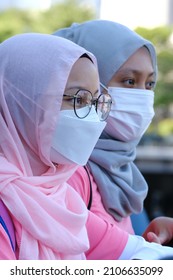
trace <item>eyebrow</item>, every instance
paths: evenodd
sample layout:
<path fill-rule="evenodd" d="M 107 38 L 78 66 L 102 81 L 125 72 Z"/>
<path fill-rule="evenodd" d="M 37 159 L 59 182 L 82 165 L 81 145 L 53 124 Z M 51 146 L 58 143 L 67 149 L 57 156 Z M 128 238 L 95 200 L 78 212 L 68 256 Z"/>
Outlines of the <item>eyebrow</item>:
<path fill-rule="evenodd" d="M 129 73 L 138 74 L 138 75 L 143 73 L 142 72 L 142 71 L 129 68 L 125 69 L 121 69 L 117 71 L 117 75 L 118 73 L 122 74 L 120 73 L 128 75 Z M 154 76 L 155 75 L 155 71 L 154 71 L 150 73 L 149 72 L 148 77 Z"/>

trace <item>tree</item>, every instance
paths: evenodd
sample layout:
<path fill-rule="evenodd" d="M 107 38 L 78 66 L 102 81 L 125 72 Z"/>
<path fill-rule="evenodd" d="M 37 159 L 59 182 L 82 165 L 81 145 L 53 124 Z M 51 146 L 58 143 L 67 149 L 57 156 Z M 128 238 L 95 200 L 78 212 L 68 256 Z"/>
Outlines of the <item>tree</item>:
<path fill-rule="evenodd" d="M 46 33 L 50 34 L 62 27 L 70 26 L 74 22 L 81 22 L 93 19 L 95 16 L 95 11 L 84 3 L 80 1 L 76 0 L 67 0 L 63 2 L 52 6 L 49 10 L 42 12 L 18 10 L 19 9 L 10 9 L 0 13 L 0 42 L 1 42 L 10 37 L 16 34 L 28 32 L 33 32 Z"/>
<path fill-rule="evenodd" d="M 30 26 L 32 25 L 32 22 L 34 19 L 32 14 L 28 12 L 15 9 L 9 9 L 5 11 L 0 13 L 0 42 L 1 42 L 10 37 L 16 34 L 23 33 L 29 30 L 31 30 Z"/>
<path fill-rule="evenodd" d="M 81 22 L 89 20 L 94 19 L 95 15 L 95 12 L 89 7 L 84 5 L 81 1 L 75 0 L 66 0 L 66 1 L 60 4 L 52 6 L 49 10 L 42 14 L 42 18 L 41 21 L 45 27 L 45 21 L 48 21 L 49 25 L 49 33 L 51 33 L 61 28 L 70 26 L 73 22 Z"/>

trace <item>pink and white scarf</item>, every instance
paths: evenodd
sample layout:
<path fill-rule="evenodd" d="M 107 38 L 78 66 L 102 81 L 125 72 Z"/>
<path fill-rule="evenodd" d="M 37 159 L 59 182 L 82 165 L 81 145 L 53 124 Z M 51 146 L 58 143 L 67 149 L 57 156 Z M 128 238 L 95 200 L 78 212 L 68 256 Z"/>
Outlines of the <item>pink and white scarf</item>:
<path fill-rule="evenodd" d="M 89 247 L 85 225 L 87 218 L 87 209 L 78 194 L 66 182 L 78 166 L 54 166 L 50 160 L 50 151 L 53 132 L 57 123 L 63 95 L 67 80 L 72 67 L 81 55 L 86 52 L 84 49 L 65 39 L 51 35 L 35 34 L 22 34 L 13 37 L 3 42 L 0 46 L 0 157 L 0 199 L 4 202 L 14 222 L 18 248 L 16 255 L 18 259 L 84 259 L 84 253 Z"/>

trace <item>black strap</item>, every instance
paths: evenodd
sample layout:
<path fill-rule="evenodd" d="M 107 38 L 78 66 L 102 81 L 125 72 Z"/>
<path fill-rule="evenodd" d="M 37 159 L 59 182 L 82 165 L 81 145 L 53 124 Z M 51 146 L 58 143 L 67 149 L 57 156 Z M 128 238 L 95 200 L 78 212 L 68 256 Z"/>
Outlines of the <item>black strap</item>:
<path fill-rule="evenodd" d="M 92 203 L 92 187 L 90 175 L 88 170 L 86 166 L 84 166 L 84 170 L 85 169 L 88 176 L 90 187 L 90 195 L 88 204 L 87 209 L 90 210 Z"/>
<path fill-rule="evenodd" d="M 4 221 L 2 217 L 0 215 L 0 223 L 4 229 L 8 236 L 12 247 L 13 251 L 15 250 L 14 247 L 13 241 L 12 240 L 8 229 L 7 226 Z"/>
<path fill-rule="evenodd" d="M 14 252 L 15 250 L 15 235 L 14 230 L 13 223 L 10 216 L 9 215 L 7 211 L 7 209 L 5 205 L 1 199 L 0 200 L 0 223 L 4 229 L 8 236 L 12 247 Z"/>

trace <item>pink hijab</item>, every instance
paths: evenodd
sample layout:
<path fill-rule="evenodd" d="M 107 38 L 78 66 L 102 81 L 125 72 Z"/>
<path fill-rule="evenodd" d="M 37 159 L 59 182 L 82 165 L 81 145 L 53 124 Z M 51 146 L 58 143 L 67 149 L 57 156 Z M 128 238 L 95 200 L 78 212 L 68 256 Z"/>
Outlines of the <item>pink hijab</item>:
<path fill-rule="evenodd" d="M 56 167 L 50 160 L 50 150 L 53 132 L 57 123 L 63 95 L 67 80 L 72 67 L 82 54 L 87 53 L 84 49 L 65 39 L 51 35 L 35 34 L 22 34 L 13 37 L 3 42 L 0 46 L 0 198 L 6 206 L 14 222 L 18 248 L 16 253 L 17 259 L 84 259 L 84 253 L 89 247 L 85 225 L 87 217 L 87 211 L 84 204 L 78 195 L 66 182 L 78 166 L 62 166 Z"/>

